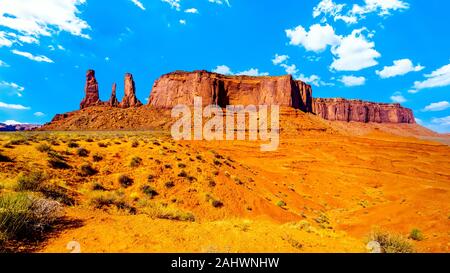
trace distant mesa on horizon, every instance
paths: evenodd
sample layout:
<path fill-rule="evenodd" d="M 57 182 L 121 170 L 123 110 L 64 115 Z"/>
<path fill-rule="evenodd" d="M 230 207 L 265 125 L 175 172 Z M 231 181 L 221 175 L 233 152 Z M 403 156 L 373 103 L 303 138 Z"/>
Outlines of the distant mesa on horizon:
<path fill-rule="evenodd" d="M 377 103 L 358 100 L 351 100 L 340 98 L 325 99 L 321 98 L 313 98 L 311 85 L 299 80 L 295 80 L 292 75 L 274 76 L 266 76 L 224 75 L 204 70 L 197 70 L 192 72 L 176 71 L 162 75 L 153 85 L 147 104 L 152 107 L 170 109 L 180 104 L 192 106 L 196 96 L 202 97 L 203 105 L 216 105 L 223 107 L 230 105 L 277 105 L 285 107 L 289 107 L 319 116 L 326 120 L 335 121 L 372 123 L 398 123 L 415 124 L 413 110 L 403 107 L 397 103 Z M 95 77 L 95 71 L 91 69 L 86 72 L 85 97 L 80 104 L 80 109 L 96 106 L 101 106 L 128 109 L 143 106 L 142 102 L 137 99 L 135 82 L 131 73 L 125 73 L 124 97 L 120 103 L 116 96 L 117 84 L 113 83 L 110 99 L 106 103 L 100 100 L 98 83 Z M 57 119 L 64 118 L 61 114 Z"/>

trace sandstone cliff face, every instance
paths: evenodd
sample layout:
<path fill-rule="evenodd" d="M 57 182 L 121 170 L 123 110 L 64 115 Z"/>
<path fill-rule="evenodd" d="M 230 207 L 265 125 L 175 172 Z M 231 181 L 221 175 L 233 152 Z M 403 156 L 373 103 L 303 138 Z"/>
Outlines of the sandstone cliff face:
<path fill-rule="evenodd" d="M 204 105 L 209 105 L 214 104 L 223 107 L 230 105 L 272 105 L 289 106 L 307 112 L 312 112 L 312 90 L 310 86 L 300 81 L 295 81 L 290 75 L 275 77 L 228 76 L 202 71 L 186 72 L 179 71 L 164 75 L 156 81 L 153 87 L 149 101 L 149 105 L 164 108 L 171 108 L 179 104 L 189 105 L 193 105 L 195 95 L 201 97 Z"/>
<path fill-rule="evenodd" d="M 119 106 L 119 102 L 116 95 L 117 84 L 115 82 L 112 87 L 112 91 L 111 96 L 108 102 L 108 105 L 111 107 L 117 107 Z"/>
<path fill-rule="evenodd" d="M 120 105 L 121 108 L 138 107 L 144 105 L 137 99 L 136 95 L 135 82 L 134 82 L 132 74 L 128 73 L 125 76 L 125 84 L 124 97 Z"/>
<path fill-rule="evenodd" d="M 98 85 L 97 81 L 95 77 L 95 71 L 93 70 L 88 70 L 86 74 L 85 95 L 85 97 L 80 104 L 80 108 L 82 109 L 100 104 L 99 91 Z"/>
<path fill-rule="evenodd" d="M 367 123 L 371 122 L 376 123 L 405 123 L 414 124 L 415 122 L 414 116 L 412 110 L 403 107 L 399 104 L 388 104 L 367 102 L 359 100 L 333 99 L 322 99 L 318 98 L 313 100 L 313 112 L 322 118 L 333 121 L 360 122 Z"/>

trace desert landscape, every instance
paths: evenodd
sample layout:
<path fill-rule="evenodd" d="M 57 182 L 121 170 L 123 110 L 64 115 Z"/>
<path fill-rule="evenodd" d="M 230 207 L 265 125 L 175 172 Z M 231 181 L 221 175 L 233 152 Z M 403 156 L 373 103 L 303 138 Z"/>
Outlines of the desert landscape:
<path fill-rule="evenodd" d="M 415 123 L 413 112 L 396 104 L 381 104 L 354 100 L 314 98 L 311 86 L 287 76 L 275 77 L 228 76 L 202 71 L 168 73 L 155 82 L 148 104 L 144 105 L 136 98 L 133 75 L 126 73 L 124 98 L 118 102 L 115 83 L 109 102 L 100 102 L 98 85 L 93 69 L 86 73 L 85 97 L 77 111 L 58 115 L 49 123 L 34 131 L 0 134 L 0 250 L 7 252 L 44 252 L 57 253 L 74 251 L 73 242 L 85 253 L 124 252 L 219 252 L 223 253 L 266 252 L 294 253 L 327 252 L 365 253 L 374 251 L 366 246 L 372 241 L 379 243 L 382 252 L 450 252 L 450 137 L 429 130 Z M 193 96 L 201 96 L 205 105 L 252 104 L 281 105 L 280 145 L 275 152 L 260 152 L 260 141 L 174 141 L 169 130 L 175 119 L 171 117 L 171 107 L 181 103 L 192 105 Z"/>

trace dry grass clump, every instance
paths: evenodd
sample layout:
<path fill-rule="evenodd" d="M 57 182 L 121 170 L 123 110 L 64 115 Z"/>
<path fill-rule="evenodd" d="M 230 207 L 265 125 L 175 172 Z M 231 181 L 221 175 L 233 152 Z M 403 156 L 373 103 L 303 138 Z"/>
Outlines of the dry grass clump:
<path fill-rule="evenodd" d="M 206 194 L 205 199 L 206 197 L 206 201 L 210 203 L 214 208 L 219 208 L 223 207 L 224 203 L 219 200 L 215 198 L 210 194 Z"/>
<path fill-rule="evenodd" d="M 142 206 L 141 212 L 155 219 L 162 219 L 180 221 L 195 222 L 195 217 L 192 213 L 183 211 L 177 208 L 171 207 L 164 203 L 154 202 L 147 202 L 144 204 Z"/>
<path fill-rule="evenodd" d="M 61 204 L 58 202 L 46 199 L 35 197 L 25 193 L 9 193 L 0 195 L 0 244 L 5 243 L 9 240 L 36 239 L 42 236 L 44 232 L 54 224 L 63 214 L 63 210 Z"/>
<path fill-rule="evenodd" d="M 13 160 L 9 157 L 1 153 L 0 154 L 0 162 L 6 162 L 4 163 L 9 162 L 13 162 Z"/>
<path fill-rule="evenodd" d="M 89 163 L 83 163 L 80 167 L 79 173 L 80 175 L 85 177 L 90 176 L 96 175 L 99 172 Z"/>
<path fill-rule="evenodd" d="M 139 167 L 142 163 L 143 160 L 141 160 L 143 159 L 137 156 L 134 156 L 131 160 L 129 165 L 131 166 L 129 167 L 135 168 Z"/>
<path fill-rule="evenodd" d="M 40 152 L 45 153 L 52 151 L 52 147 L 46 143 L 44 143 L 39 145 L 35 148 Z"/>
<path fill-rule="evenodd" d="M 131 214 L 135 214 L 137 213 L 136 208 L 128 204 L 125 200 L 123 196 L 119 196 L 117 193 L 109 192 L 95 192 L 91 198 L 90 199 L 89 204 L 95 208 L 98 209 L 106 209 L 113 208 L 113 207 L 121 211 L 124 211 Z"/>
<path fill-rule="evenodd" d="M 90 152 L 87 149 L 83 148 L 78 148 L 76 152 L 78 156 L 82 157 L 86 157 L 88 156 Z"/>
<path fill-rule="evenodd" d="M 373 241 L 378 243 L 381 248 L 381 252 L 386 253 L 415 253 L 413 245 L 400 235 L 394 234 L 389 233 L 384 231 L 377 231 L 379 230 L 373 232 L 369 237 L 369 241 Z"/>
<path fill-rule="evenodd" d="M 48 163 L 51 168 L 58 169 L 69 169 L 70 167 L 70 166 L 67 162 L 65 157 L 62 155 L 54 151 L 49 151 L 48 154 Z"/>
<path fill-rule="evenodd" d="M 119 183 L 122 187 L 127 188 L 133 185 L 134 181 L 132 178 L 126 175 L 120 175 L 118 179 Z"/>
<path fill-rule="evenodd" d="M 153 187 L 146 185 L 145 185 L 141 187 L 142 192 L 146 195 L 151 198 L 153 198 L 158 195 L 158 193 Z"/>

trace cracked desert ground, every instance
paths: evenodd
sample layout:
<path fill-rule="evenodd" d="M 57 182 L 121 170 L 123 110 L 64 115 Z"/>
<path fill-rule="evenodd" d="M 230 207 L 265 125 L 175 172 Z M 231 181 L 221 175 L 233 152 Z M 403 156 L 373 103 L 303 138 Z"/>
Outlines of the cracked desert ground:
<path fill-rule="evenodd" d="M 12 162 L 0 162 L 0 194 L 14 191 L 18 176 L 32 172 L 40 171 L 45 173 L 47 183 L 59 186 L 74 202 L 64 207 L 64 218 L 39 242 L 27 241 L 17 245 L 15 251 L 34 252 L 68 252 L 66 246 L 71 241 L 79 242 L 82 252 L 348 252 L 365 252 L 369 234 L 376 229 L 404 236 L 414 247 L 417 252 L 450 252 L 450 149 L 448 137 L 436 138 L 417 125 L 383 125 L 349 124 L 325 122 L 309 115 L 296 113 L 294 117 L 284 117 L 279 149 L 274 152 L 260 152 L 260 142 L 238 141 L 174 141 L 167 132 L 40 132 L 0 134 L 1 154 L 10 158 Z M 36 148 L 45 143 L 50 150 L 61 155 L 69 168 L 57 170 L 48 165 L 49 154 Z M 424 238 L 418 242 L 407 238 L 412 229 L 420 229 Z M 80 167 L 87 163 L 96 171 L 91 174 L 80 173 Z M 125 175 L 132 181 L 124 186 L 119 177 Z M 82 147 L 89 153 L 81 156 L 76 152 Z"/>

